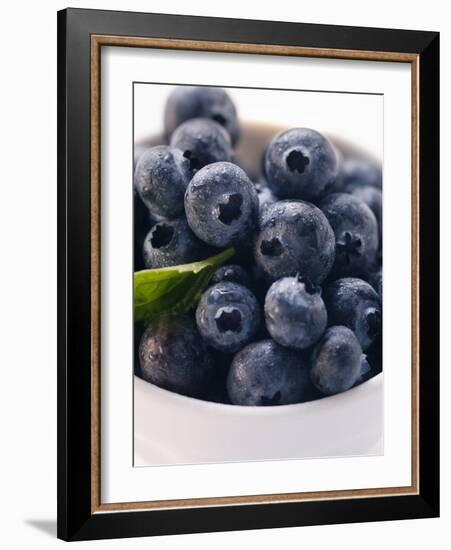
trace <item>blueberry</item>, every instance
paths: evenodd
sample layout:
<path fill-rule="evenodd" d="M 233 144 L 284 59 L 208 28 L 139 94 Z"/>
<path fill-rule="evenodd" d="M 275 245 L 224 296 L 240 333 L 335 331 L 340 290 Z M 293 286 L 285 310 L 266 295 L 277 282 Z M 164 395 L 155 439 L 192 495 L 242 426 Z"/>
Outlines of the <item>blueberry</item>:
<path fill-rule="evenodd" d="M 344 326 L 333 326 L 328 328 L 324 335 L 312 352 L 311 367 L 311 381 L 323 394 L 330 395 L 349 390 L 365 374 L 369 371 L 369 365 L 355 334 L 348 328 Z"/>
<path fill-rule="evenodd" d="M 180 124 L 190 119 L 197 118 L 208 118 L 213 120 L 218 123 L 226 129 L 230 135 L 233 143 L 236 143 L 239 135 L 239 129 L 236 109 L 234 104 L 225 90 L 215 87 L 204 87 L 184 86 L 176 88 L 170 95 L 165 106 L 164 121 L 165 133 L 169 137 Z"/>
<path fill-rule="evenodd" d="M 212 277 L 211 282 L 214 284 L 225 281 L 234 282 L 242 285 L 250 289 L 254 288 L 253 287 L 253 283 L 251 278 L 248 272 L 244 268 L 239 265 L 234 264 L 224 265 L 218 268 L 214 273 Z"/>
<path fill-rule="evenodd" d="M 337 189 L 344 191 L 353 187 L 360 186 L 369 186 L 381 189 L 382 187 L 382 172 L 379 165 L 373 161 L 351 157 L 349 157 L 342 162 L 340 169 L 340 173 L 337 179 Z"/>
<path fill-rule="evenodd" d="M 228 352 L 237 352 L 255 336 L 260 323 L 260 308 L 256 299 L 250 290 L 239 284 L 227 281 L 218 283 L 207 289 L 202 296 L 196 309 L 196 318 L 198 329 L 206 343 L 219 351 Z"/>
<path fill-rule="evenodd" d="M 134 178 L 136 188 L 144 204 L 155 214 L 169 218 L 174 218 L 183 214 L 184 204 L 184 194 L 190 178 L 190 163 L 183 155 L 181 151 L 172 147 L 164 146 L 156 146 L 145 151 L 141 156 L 136 166 Z"/>
<path fill-rule="evenodd" d="M 276 195 L 281 198 L 297 198 L 311 201 L 320 197 L 331 183 L 335 180 L 338 170 L 338 164 L 337 155 L 334 148 L 326 138 L 314 130 L 302 128 L 294 128 L 280 133 L 274 137 L 265 151 L 264 172 L 270 186 Z"/>
<path fill-rule="evenodd" d="M 382 311 L 380 298 L 375 290 L 366 282 L 357 278 L 348 277 L 339 279 L 330 284 L 326 289 L 324 293 L 324 299 L 328 314 L 330 325 L 343 325 L 348 327 L 353 330 L 363 350 L 366 350 L 377 337 L 381 334 L 382 324 Z"/>
<path fill-rule="evenodd" d="M 192 397 L 200 397 L 204 395 L 211 382 L 213 371 L 212 359 L 206 345 L 203 341 L 191 317 L 187 316 L 180 316 L 176 318 L 165 317 L 151 323 L 142 336 L 139 351 L 139 356 L 141 371 L 141 377 L 145 380 L 165 389 Z"/>
<path fill-rule="evenodd" d="M 330 223 L 335 234 L 336 246 L 335 262 L 332 270 L 333 276 L 354 275 L 361 275 L 366 273 L 376 261 L 379 242 L 377 221 L 371 209 L 363 202 L 352 195 L 344 193 L 333 193 L 325 198 L 319 205 Z"/>
<path fill-rule="evenodd" d="M 287 349 L 269 339 L 250 344 L 235 355 L 229 370 L 227 381 L 227 389 L 232 403 L 236 405 L 259 406 L 280 405 L 297 403 L 309 400 L 312 394 L 312 385 L 310 380 L 308 367 L 299 352 Z"/>
<path fill-rule="evenodd" d="M 379 295 L 381 301 L 382 303 L 383 293 L 383 287 L 382 270 L 380 270 L 370 275 L 369 280 L 370 283 Z"/>
<path fill-rule="evenodd" d="M 315 284 L 321 283 L 326 277 L 334 262 L 335 250 L 335 240 L 333 231 L 327 219 L 321 211 L 315 205 L 302 201 L 290 201 L 286 200 L 274 203 L 267 210 L 261 223 L 261 229 L 254 243 L 254 255 L 257 265 L 261 267 L 269 279 L 273 280 L 289 276 L 294 276 L 298 273 L 307 278 Z"/>
<path fill-rule="evenodd" d="M 133 199 L 134 227 L 133 238 L 134 236 L 134 271 L 138 271 L 145 268 L 143 256 L 143 246 L 144 240 L 152 224 L 149 218 L 149 211 L 140 198 L 136 190 L 134 190 Z"/>
<path fill-rule="evenodd" d="M 370 372 L 365 376 L 364 376 L 362 381 L 366 380 L 369 378 L 378 374 L 383 371 L 382 364 L 383 357 L 382 352 L 382 333 L 371 345 L 366 352 L 368 362 L 371 368 Z"/>
<path fill-rule="evenodd" d="M 321 297 L 321 288 L 313 285 L 307 280 L 300 277 L 285 277 L 272 284 L 266 296 L 265 303 L 265 314 L 266 326 L 270 334 L 275 341 L 284 346 L 297 349 L 304 349 L 310 347 L 321 337 L 327 326 L 327 313 L 325 305 Z"/>
<path fill-rule="evenodd" d="M 156 224 L 160 222 L 169 221 L 166 217 L 159 215 L 155 213 L 150 210 L 147 210 L 147 215 L 149 226 L 150 229 L 152 227 Z"/>
<path fill-rule="evenodd" d="M 173 133 L 170 142 L 171 146 L 181 150 L 183 156 L 188 162 L 191 176 L 205 166 L 212 163 L 222 161 L 229 161 L 233 160 L 233 152 L 229 136 L 222 126 L 212 120 L 203 118 L 189 120 L 180 125 Z"/>
<path fill-rule="evenodd" d="M 269 207 L 277 201 L 276 197 L 269 187 L 266 182 L 262 181 L 258 181 L 255 185 L 255 189 L 257 192 L 259 204 L 259 214 L 260 220 L 262 220 Z"/>
<path fill-rule="evenodd" d="M 362 201 L 371 209 L 375 216 L 378 223 L 379 244 L 382 245 L 382 193 L 379 188 L 367 185 L 362 186 L 352 186 L 347 188 L 347 192 L 353 195 Z"/>
<path fill-rule="evenodd" d="M 141 371 L 139 359 L 139 347 L 142 336 L 144 332 L 144 325 L 140 322 L 135 322 L 133 330 L 133 354 L 134 374 L 141 377 Z"/>
<path fill-rule="evenodd" d="M 252 183 L 242 169 L 230 162 L 219 162 L 209 165 L 197 172 L 189 184 L 185 194 L 185 210 L 188 222 L 193 232 L 206 243 L 219 247 L 224 247 L 236 244 L 243 241 L 250 240 L 257 224 L 258 212 L 258 201 L 257 194 Z"/>
<path fill-rule="evenodd" d="M 144 262 L 147 268 L 159 268 L 189 263 L 207 258 L 212 254 L 212 250 L 196 237 L 190 229 L 184 217 L 174 220 L 168 220 L 156 223 L 147 235 L 144 241 L 143 250 Z"/>

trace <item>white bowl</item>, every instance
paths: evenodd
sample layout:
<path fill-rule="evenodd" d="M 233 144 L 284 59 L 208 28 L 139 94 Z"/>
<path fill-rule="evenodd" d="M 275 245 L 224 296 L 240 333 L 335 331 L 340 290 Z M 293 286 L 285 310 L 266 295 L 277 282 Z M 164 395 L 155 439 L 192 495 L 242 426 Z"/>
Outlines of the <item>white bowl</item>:
<path fill-rule="evenodd" d="M 247 407 L 206 402 L 176 394 L 157 387 L 135 376 L 134 385 L 134 465 L 139 466 L 241 461 L 373 455 L 383 454 L 383 373 L 342 394 L 306 403 L 268 407 Z M 237 162 L 250 173 L 258 176 L 261 154 L 268 142 L 281 128 L 265 124 L 245 123 L 236 152 Z M 338 148 L 342 157 L 357 155 L 368 160 L 375 161 L 369 154 L 335 136 L 329 136 Z M 135 159 L 148 147 L 162 143 L 162 136 L 152 136 L 135 144 Z"/>
<path fill-rule="evenodd" d="M 134 383 L 134 466 L 206 463 L 212 462 L 247 461 L 302 458 L 377 455 L 383 453 L 383 373 L 341 394 L 306 403 L 268 407 L 246 407 L 208 402 L 179 395 L 160 388 L 135 376 Z"/>

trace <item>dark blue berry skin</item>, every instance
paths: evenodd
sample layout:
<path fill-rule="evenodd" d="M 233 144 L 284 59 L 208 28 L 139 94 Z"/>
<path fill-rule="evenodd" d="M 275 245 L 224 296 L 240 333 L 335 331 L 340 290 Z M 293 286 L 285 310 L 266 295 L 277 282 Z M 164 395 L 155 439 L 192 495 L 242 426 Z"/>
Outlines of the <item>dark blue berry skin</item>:
<path fill-rule="evenodd" d="M 169 221 L 163 216 L 161 216 L 149 210 L 147 210 L 148 223 L 150 224 L 149 229 L 155 225 L 155 224 L 160 222 Z"/>
<path fill-rule="evenodd" d="M 382 347 L 383 339 L 381 334 L 379 338 L 376 339 L 366 352 L 368 362 L 370 366 L 370 370 L 365 377 L 364 375 L 362 382 L 378 374 L 383 371 L 382 364 L 383 356 L 382 351 Z"/>
<path fill-rule="evenodd" d="M 228 281 L 240 284 L 252 290 L 254 285 L 249 273 L 245 269 L 239 265 L 235 264 L 231 264 L 227 265 L 224 265 L 218 268 L 214 273 L 211 280 L 212 284 Z"/>
<path fill-rule="evenodd" d="M 349 189 L 356 187 L 371 186 L 382 190 L 382 172 L 380 167 L 377 163 L 367 160 L 349 157 L 342 162 L 339 175 L 334 186 L 337 191 L 349 192 Z"/>
<path fill-rule="evenodd" d="M 274 137 L 265 151 L 264 172 L 270 187 L 279 198 L 301 199 L 311 201 L 319 198 L 336 178 L 338 171 L 338 162 L 337 155 L 333 146 L 324 136 L 314 130 L 302 128 L 294 128 L 280 133 Z"/>
<path fill-rule="evenodd" d="M 345 192 L 353 195 L 368 205 L 375 215 L 378 223 L 382 223 L 382 192 L 379 188 L 367 185 L 353 185 L 351 186 L 347 186 Z"/>
<path fill-rule="evenodd" d="M 298 277 L 285 277 L 272 284 L 268 291 L 265 301 L 265 316 L 266 326 L 272 338 L 278 343 L 284 346 L 296 349 L 305 349 L 315 344 L 324 332 L 327 326 L 327 313 L 325 305 L 321 297 L 321 288 L 313 285 L 308 281 Z"/>
<path fill-rule="evenodd" d="M 211 356 L 197 329 L 195 324 L 191 317 L 182 315 L 175 318 L 165 317 L 151 323 L 142 336 L 139 350 L 140 372 L 143 379 L 165 389 L 188 396 L 201 397 L 205 394 L 211 383 L 214 368 Z"/>
<path fill-rule="evenodd" d="M 149 217 L 149 211 L 140 198 L 135 189 L 134 190 L 133 200 L 134 204 L 133 208 L 134 218 L 134 271 L 138 271 L 145 268 L 143 256 L 143 245 L 145 238 L 153 224 L 152 223 Z"/>
<path fill-rule="evenodd" d="M 259 217 L 261 221 L 269 207 L 273 204 L 278 200 L 265 181 L 259 181 L 255 183 L 255 188 L 257 192 L 259 204 Z"/>
<path fill-rule="evenodd" d="M 172 135 L 170 143 L 171 146 L 181 150 L 183 156 L 188 162 L 191 176 L 205 166 L 209 164 L 221 161 L 233 161 L 233 150 L 231 144 L 230 137 L 223 127 L 217 123 L 209 119 L 203 118 L 189 120 L 179 126 Z"/>
<path fill-rule="evenodd" d="M 134 355 L 133 359 L 134 365 L 134 374 L 141 377 L 141 370 L 139 358 L 139 348 L 142 336 L 144 332 L 144 328 L 143 323 L 139 322 L 135 322 L 133 331 L 134 351 Z"/>
<path fill-rule="evenodd" d="M 378 228 L 379 244 L 382 245 L 382 193 L 379 188 L 367 185 L 359 186 L 348 187 L 346 192 L 350 193 L 362 201 L 371 209 L 375 216 L 378 223 Z"/>
<path fill-rule="evenodd" d="M 196 320 L 199 331 L 206 343 L 217 350 L 230 353 L 238 351 L 254 337 L 259 327 L 260 321 L 260 307 L 253 293 L 247 288 L 239 284 L 231 282 L 220 282 L 207 289 L 202 296 L 196 310 Z"/>
<path fill-rule="evenodd" d="M 335 240 L 333 231 L 326 217 L 317 207 L 310 203 L 302 201 L 291 201 L 287 200 L 277 202 L 270 206 L 264 215 L 261 224 L 261 229 L 256 238 L 254 245 L 254 255 L 256 263 L 265 273 L 268 279 L 273 281 L 279 278 L 293 276 L 299 274 L 316 284 L 321 283 L 326 277 L 334 262 L 335 252 Z"/>
<path fill-rule="evenodd" d="M 364 374 L 368 373 L 369 367 L 358 340 L 352 330 L 344 326 L 333 326 L 328 328 L 323 337 L 313 349 L 311 361 L 311 379 L 315 387 L 325 394 L 330 395 L 343 392 L 354 386 Z"/>
<path fill-rule="evenodd" d="M 320 202 L 319 206 L 329 221 L 335 234 L 336 248 L 335 261 L 331 274 L 336 277 L 348 275 L 363 275 L 370 270 L 376 261 L 379 244 L 377 220 L 370 208 L 363 202 L 352 195 L 344 193 L 333 193 Z"/>
<path fill-rule="evenodd" d="M 379 295 L 381 301 L 382 303 L 383 293 L 383 285 L 382 270 L 380 270 L 370 275 L 369 280 L 370 283 Z"/>
<path fill-rule="evenodd" d="M 324 292 L 323 296 L 326 306 L 330 325 L 344 325 L 351 329 L 355 334 L 363 350 L 366 350 L 378 337 L 381 333 L 382 329 L 382 309 L 380 297 L 370 284 L 358 278 L 349 277 L 339 279 L 330 284 Z"/>
<path fill-rule="evenodd" d="M 176 88 L 170 95 L 165 106 L 164 121 L 165 133 L 169 137 L 180 124 L 190 119 L 197 118 L 207 118 L 213 120 L 225 128 L 231 137 L 232 143 L 236 143 L 239 136 L 239 128 L 237 114 L 235 106 L 226 91 L 220 88 L 212 87 L 202 87 L 184 86 Z"/>
<path fill-rule="evenodd" d="M 206 245 L 196 237 L 190 229 L 184 217 L 174 220 L 168 220 L 159 222 L 154 225 L 145 238 L 143 246 L 143 253 L 144 263 L 147 268 L 159 268 L 189 263 L 202 260 L 212 255 L 212 249 Z"/>
<path fill-rule="evenodd" d="M 156 146 L 145 151 L 140 158 L 136 166 L 134 175 L 135 187 L 145 205 L 155 214 L 169 218 L 175 218 L 183 214 L 184 204 L 184 194 L 190 178 L 190 164 L 180 150 L 166 146 Z"/>
<path fill-rule="evenodd" d="M 185 194 L 185 211 L 188 222 L 193 232 L 202 240 L 210 245 L 222 248 L 251 240 L 258 221 L 258 199 L 254 186 L 242 169 L 230 162 L 219 162 L 209 165 L 197 172 L 189 184 Z"/>
<path fill-rule="evenodd" d="M 283 347 L 270 339 L 251 343 L 235 355 L 229 370 L 227 381 L 227 389 L 232 404 L 250 406 L 266 406 L 298 403 L 310 400 L 312 396 L 312 384 L 310 380 L 308 365 L 300 353 Z"/>

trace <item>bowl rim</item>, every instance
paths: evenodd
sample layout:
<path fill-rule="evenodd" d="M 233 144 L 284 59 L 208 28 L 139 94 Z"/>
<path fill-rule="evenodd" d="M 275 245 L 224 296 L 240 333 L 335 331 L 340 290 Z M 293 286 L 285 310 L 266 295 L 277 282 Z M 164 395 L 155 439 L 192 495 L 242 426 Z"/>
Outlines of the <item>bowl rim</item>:
<path fill-rule="evenodd" d="M 242 415 L 243 413 L 264 416 L 282 415 L 289 412 L 293 412 L 299 409 L 304 409 L 315 407 L 325 403 L 330 404 L 343 399 L 347 396 L 348 398 L 360 393 L 370 386 L 374 386 L 382 381 L 383 371 L 366 381 L 343 392 L 336 394 L 304 402 L 291 404 L 267 406 L 255 406 L 237 405 L 226 403 L 220 403 L 187 396 L 160 387 L 134 374 L 133 389 L 135 394 L 135 383 L 149 385 L 152 391 L 157 393 L 161 397 L 169 402 L 172 401 L 190 408 L 203 409 L 206 411 L 217 412 L 225 411 L 235 414 Z"/>

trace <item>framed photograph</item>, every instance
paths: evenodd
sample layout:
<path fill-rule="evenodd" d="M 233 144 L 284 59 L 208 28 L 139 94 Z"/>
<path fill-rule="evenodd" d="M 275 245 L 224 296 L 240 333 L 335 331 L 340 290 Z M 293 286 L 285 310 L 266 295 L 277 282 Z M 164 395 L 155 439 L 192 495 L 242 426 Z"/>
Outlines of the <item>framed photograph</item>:
<path fill-rule="evenodd" d="M 75 540 L 433 517 L 439 515 L 439 34 L 431 32 L 69 9 L 58 12 L 58 232 L 59 236 L 58 497 L 58 537 Z"/>

